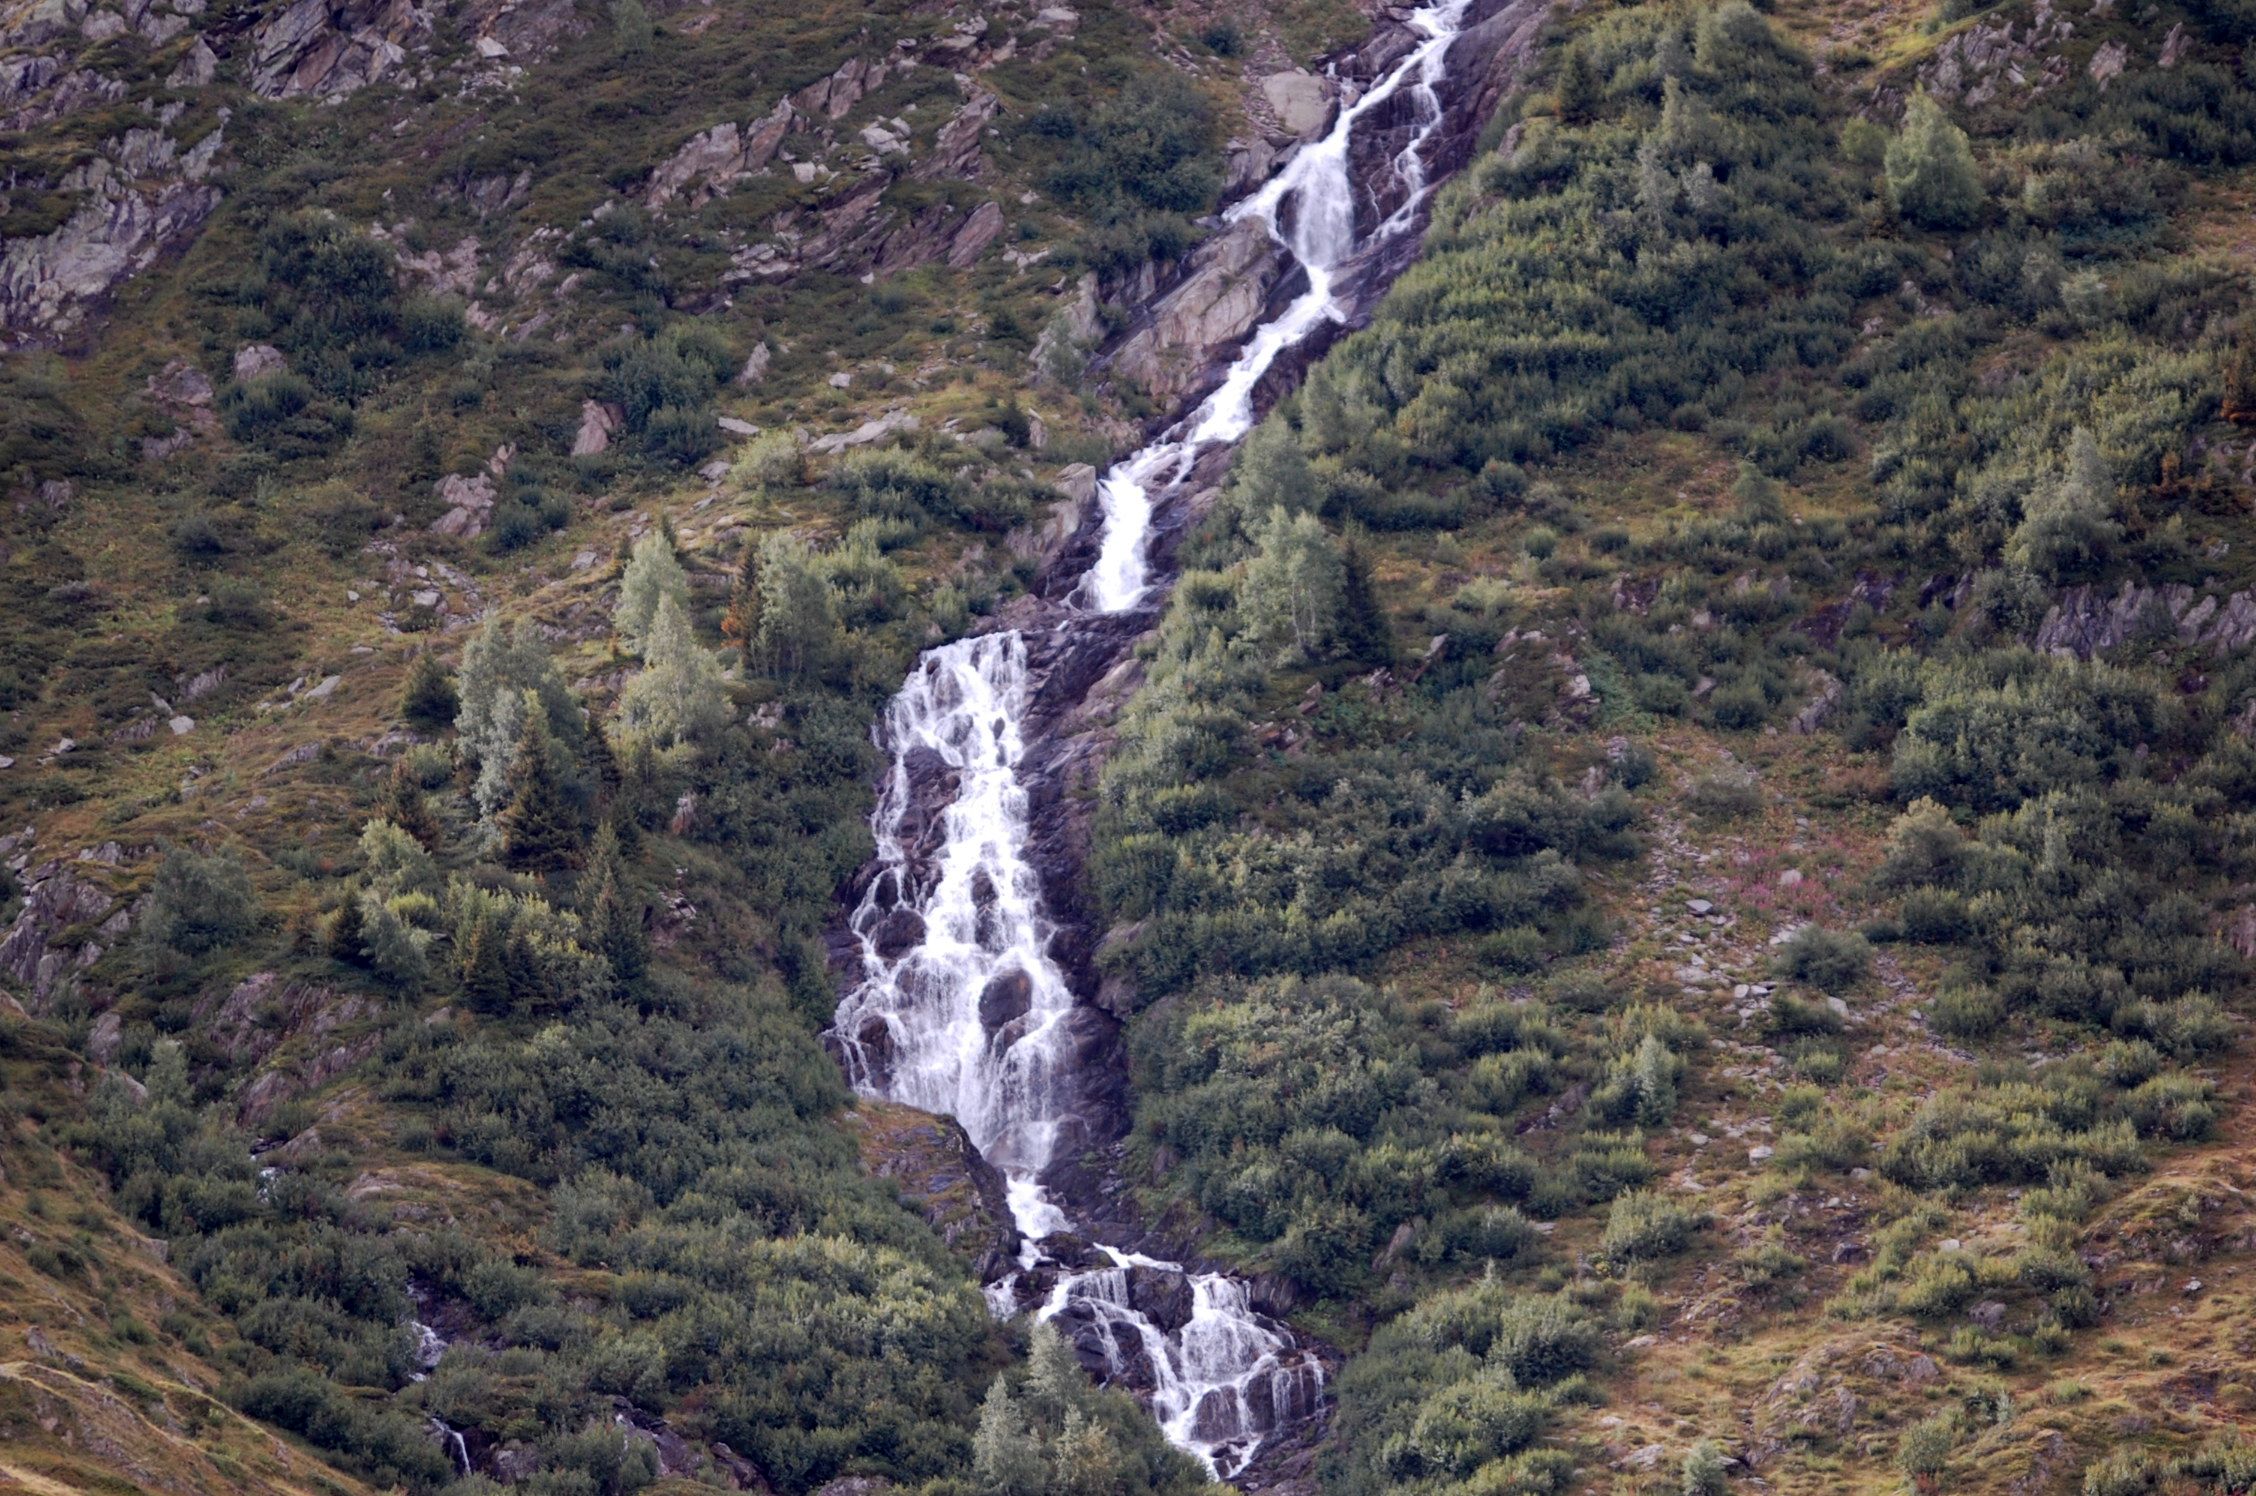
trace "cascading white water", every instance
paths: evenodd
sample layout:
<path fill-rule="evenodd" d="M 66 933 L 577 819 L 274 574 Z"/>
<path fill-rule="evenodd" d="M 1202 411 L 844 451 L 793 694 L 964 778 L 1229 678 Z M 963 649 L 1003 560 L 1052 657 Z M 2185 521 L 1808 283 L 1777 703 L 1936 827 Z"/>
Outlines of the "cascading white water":
<path fill-rule="evenodd" d="M 1229 222 L 1257 219 L 1305 272 L 1309 285 L 1279 315 L 1256 329 L 1216 387 L 1192 413 L 1157 441 L 1115 466 L 1099 484 L 1105 517 L 1098 558 L 1079 589 L 1083 602 L 1099 611 L 1116 612 L 1138 605 L 1148 585 L 1147 543 L 1157 494 L 1181 481 L 1207 447 L 1240 439 L 1255 424 L 1254 393 L 1276 360 L 1324 324 L 1346 316 L 1333 294 L 1341 267 L 1374 244 L 1410 229 L 1430 187 L 1423 152 L 1443 116 L 1437 87 L 1470 0 L 1443 0 L 1414 13 L 1407 22 L 1422 38 L 1418 47 L 1338 115 L 1326 136 L 1303 147 L 1263 188 L 1227 211 Z M 1391 164 L 1405 193 L 1401 204 L 1368 234 L 1357 235 L 1350 151 L 1357 125 L 1406 87 L 1413 89 L 1421 123 Z M 1294 209 L 1288 233 L 1279 227 L 1287 204 Z"/>
<path fill-rule="evenodd" d="M 863 979 L 840 1005 L 833 1034 L 855 1088 L 956 1118 L 985 1157 L 1005 1173 L 1013 1218 L 1026 1240 L 1016 1277 L 989 1290 L 998 1313 L 1015 1312 L 1031 1293 L 1039 1316 L 1071 1327 L 1078 1348 L 1096 1350 L 1114 1377 L 1142 1382 L 1164 1432 L 1224 1478 L 1242 1471 L 1270 1434 L 1315 1410 L 1323 1392 L 1322 1362 L 1253 1306 L 1243 1282 L 1071 1236 L 1073 1220 L 1041 1185 L 1072 1119 L 1073 994 L 1049 949 L 1054 932 L 1028 852 L 1029 800 L 1019 777 L 1030 684 L 1025 636 L 1001 631 L 928 650 L 889 708 L 879 735 L 893 762 L 873 819 L 879 862 L 849 925 L 861 946 Z M 1281 355 L 1348 311 L 1334 297 L 1342 269 L 1382 240 L 1410 229 L 1430 184 L 1423 153 L 1443 115 L 1436 85 L 1471 0 L 1441 0 L 1409 18 L 1422 41 L 1229 217 L 1258 219 L 1305 273 L 1308 287 L 1248 339 L 1216 388 L 1165 436 L 1113 467 L 1099 486 L 1104 521 L 1099 555 L 1075 594 L 1078 607 L 1111 614 L 1140 606 L 1154 588 L 1147 548 L 1156 510 L 1208 449 L 1240 439 L 1254 424 L 1256 387 Z M 1384 220 L 1359 235 L 1349 154 L 1359 122 L 1408 87 L 1419 121 L 1392 166 L 1404 199 Z M 920 784 L 933 775 L 955 780 L 937 835 L 919 820 Z"/>

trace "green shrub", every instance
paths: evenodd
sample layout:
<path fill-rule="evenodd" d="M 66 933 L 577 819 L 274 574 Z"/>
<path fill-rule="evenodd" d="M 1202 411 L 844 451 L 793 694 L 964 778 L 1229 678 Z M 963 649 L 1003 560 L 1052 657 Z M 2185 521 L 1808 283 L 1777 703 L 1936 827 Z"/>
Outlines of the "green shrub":
<path fill-rule="evenodd" d="M 1632 1190 L 1613 1199 L 1599 1249 L 1607 1259 L 1623 1264 L 1672 1256 L 1686 1248 L 1700 1217 L 1659 1195 L 1642 1190 Z"/>
<path fill-rule="evenodd" d="M 1966 136 L 1931 97 L 1921 91 L 1911 99 L 1901 131 L 1889 142 L 1885 154 L 1885 174 L 1891 203 L 1903 218 L 1923 228 L 1960 229 L 1971 224 L 1981 212 L 1983 194 Z"/>
<path fill-rule="evenodd" d="M 194 958 L 242 940 L 257 928 L 260 909 L 246 869 L 232 848 L 204 854 L 190 848 L 167 848 L 152 880 L 137 935 L 145 943 Z"/>
<path fill-rule="evenodd" d="M 1870 974 L 1871 948 L 1862 935 L 1831 930 L 1815 925 L 1805 925 L 1781 947 L 1776 965 L 1781 974 L 1834 995 L 1853 990 Z"/>

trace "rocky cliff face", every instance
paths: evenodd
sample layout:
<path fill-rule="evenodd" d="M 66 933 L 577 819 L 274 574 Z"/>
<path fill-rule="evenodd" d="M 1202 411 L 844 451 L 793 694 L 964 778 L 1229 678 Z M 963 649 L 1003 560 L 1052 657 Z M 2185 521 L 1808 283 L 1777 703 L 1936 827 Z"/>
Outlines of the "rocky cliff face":
<path fill-rule="evenodd" d="M 220 201 L 219 189 L 208 181 L 225 138 L 225 110 L 218 124 L 184 147 L 172 132 L 187 106 L 173 101 L 158 111 L 149 126 L 134 128 L 103 143 L 97 155 L 58 178 L 53 192 L 78 205 L 61 225 L 45 235 L 11 240 L 0 246 L 0 348 L 53 340 L 82 331 L 90 312 L 123 283 L 191 240 Z"/>

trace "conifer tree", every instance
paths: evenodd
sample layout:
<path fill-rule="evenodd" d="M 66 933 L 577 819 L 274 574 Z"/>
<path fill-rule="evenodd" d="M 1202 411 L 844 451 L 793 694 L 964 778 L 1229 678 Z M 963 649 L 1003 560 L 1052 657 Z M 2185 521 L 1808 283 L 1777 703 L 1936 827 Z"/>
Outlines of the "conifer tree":
<path fill-rule="evenodd" d="M 696 641 L 684 610 L 670 597 L 661 600 L 648 639 L 645 668 L 630 680 L 620 696 L 619 717 L 626 732 L 660 747 L 693 742 L 719 729 L 728 716 L 722 671 L 714 655 Z"/>
<path fill-rule="evenodd" d="M 608 730 L 601 721 L 591 721 L 588 726 L 584 756 L 584 764 L 593 781 L 593 787 L 599 804 L 607 805 L 616 794 L 623 781 L 623 770 L 611 743 Z"/>
<path fill-rule="evenodd" d="M 757 542 L 748 541 L 741 556 L 722 621 L 722 636 L 750 659 L 760 622 L 760 548 Z"/>
<path fill-rule="evenodd" d="M 626 887 L 624 863 L 615 829 L 607 822 L 598 830 L 584 886 L 583 921 L 593 948 L 609 960 L 617 985 L 623 991 L 633 991 L 649 967 L 650 947 L 644 924 L 644 903 Z"/>
<path fill-rule="evenodd" d="M 429 804 L 428 799 L 403 760 L 395 764 L 387 780 L 383 806 L 383 816 L 426 848 L 435 847 L 441 835 L 441 827 Z"/>
<path fill-rule="evenodd" d="M 688 581 L 665 528 L 652 529 L 636 543 L 622 577 L 614 627 L 623 650 L 637 656 L 646 654 L 650 632 L 662 601 L 670 599 L 686 610 L 689 602 Z"/>
<path fill-rule="evenodd" d="M 459 954 L 461 983 L 464 996 L 474 1009 L 487 1013 L 504 1013 L 510 1007 L 510 985 L 503 949 L 507 934 L 500 920 L 481 916 L 473 922 Z"/>
<path fill-rule="evenodd" d="M 1040 1446 L 1011 1397 L 1004 1378 L 998 1374 L 987 1392 L 973 1444 L 973 1474 L 983 1496 L 1045 1496 L 1046 1474 Z"/>
<path fill-rule="evenodd" d="M 1337 633 L 1339 646 L 1347 656 L 1361 663 L 1383 666 L 1393 663 L 1393 652 L 1390 628 L 1384 611 L 1378 601 L 1370 571 L 1368 552 L 1360 539 L 1351 536 L 1341 550 L 1342 601 Z"/>
<path fill-rule="evenodd" d="M 794 680 L 821 670 L 828 662 L 836 641 L 838 622 L 830 588 L 805 541 L 784 531 L 766 536 L 760 547 L 757 574 L 760 608 L 754 653 L 781 679 Z"/>
<path fill-rule="evenodd" d="M 402 719 L 410 726 L 429 732 L 440 732 L 454 722 L 460 706 L 453 678 L 430 651 L 424 651 L 416 656 L 403 687 L 400 710 Z"/>
<path fill-rule="evenodd" d="M 524 724 L 509 777 L 509 801 L 499 817 L 504 855 L 511 865 L 545 873 L 579 865 L 586 828 L 566 789 L 559 762 L 560 752 L 548 729 L 547 714 L 536 698 L 528 696 L 523 716 Z"/>
<path fill-rule="evenodd" d="M 1292 514 L 1279 505 L 1272 508 L 1259 533 L 1259 548 L 1247 571 L 1243 595 L 1247 619 L 1254 635 L 1289 659 L 1314 660 L 1334 638 L 1341 616 L 1345 582 L 1339 548 L 1313 513 Z"/>
<path fill-rule="evenodd" d="M 327 944 L 332 958 L 349 965 L 365 965 L 368 959 L 360 894 L 358 887 L 351 889 L 336 911 L 328 927 Z"/>
<path fill-rule="evenodd" d="M 1974 223 L 1982 206 L 1983 192 L 1965 132 L 1954 123 L 1932 97 L 1922 92 L 1911 98 L 1901 130 L 1888 145 L 1883 162 L 1890 201 L 1902 218 L 1919 226 L 1936 229 L 1962 228 Z"/>

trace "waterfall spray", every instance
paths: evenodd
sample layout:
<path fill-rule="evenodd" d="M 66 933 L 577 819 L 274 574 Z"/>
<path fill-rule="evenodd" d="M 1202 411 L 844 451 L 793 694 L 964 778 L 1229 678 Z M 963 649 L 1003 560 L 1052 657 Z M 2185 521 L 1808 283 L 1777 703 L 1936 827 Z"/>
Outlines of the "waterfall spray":
<path fill-rule="evenodd" d="M 1001 631 L 928 650 L 888 709 L 878 738 L 893 760 L 873 819 L 878 865 L 849 923 L 861 949 L 862 979 L 841 1003 L 832 1034 L 855 1089 L 954 1117 L 1008 1181 L 1011 1210 L 1026 1241 L 1017 1275 L 989 1291 L 999 1313 L 1031 1301 L 1038 1316 L 1061 1323 L 1120 1380 L 1135 1372 L 1166 1435 L 1226 1478 L 1244 1469 L 1270 1435 L 1314 1411 L 1323 1396 L 1322 1362 L 1254 1306 L 1243 1282 L 1068 1235 L 1074 1219 L 1042 1186 L 1073 1120 L 1072 992 L 1050 951 L 1054 931 L 1028 851 L 1029 801 L 1019 775 L 1030 686 L 1025 636 Z M 1436 87 L 1471 0 L 1439 0 L 1408 19 L 1421 41 L 1229 218 L 1258 220 L 1306 276 L 1306 288 L 1250 336 L 1214 390 L 1161 438 L 1113 467 L 1098 486 L 1104 522 L 1099 554 L 1074 595 L 1075 618 L 1148 606 L 1168 579 L 1154 577 L 1148 552 L 1154 514 L 1208 450 L 1238 440 L 1255 424 L 1255 392 L 1278 358 L 1348 312 L 1334 292 L 1347 264 L 1412 227 L 1430 185 L 1424 153 L 1444 115 Z M 1406 89 L 1415 101 L 1418 126 L 1391 164 L 1404 199 L 1391 214 L 1360 232 L 1349 159 L 1359 123 Z M 954 780 L 934 850 L 931 828 L 917 823 L 919 775 Z"/>

